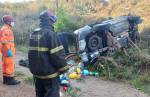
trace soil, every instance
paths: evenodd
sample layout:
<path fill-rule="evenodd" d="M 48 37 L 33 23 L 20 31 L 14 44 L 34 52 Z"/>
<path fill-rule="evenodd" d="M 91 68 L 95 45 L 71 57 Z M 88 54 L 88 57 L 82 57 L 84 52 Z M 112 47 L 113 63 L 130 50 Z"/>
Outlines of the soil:
<path fill-rule="evenodd" d="M 150 97 L 150 96 L 147 95 L 143 93 L 131 86 L 127 84 L 120 82 L 116 82 L 103 80 L 99 78 L 90 77 L 86 77 L 84 80 L 79 82 L 80 81 L 72 80 L 71 82 L 72 86 L 79 87 L 81 90 L 78 97 Z M 35 97 L 35 91 L 34 86 L 29 84 L 25 82 L 23 77 L 17 77 L 17 79 L 21 80 L 21 84 L 16 86 L 11 86 L 3 85 L 2 82 L 2 73 L 0 73 L 0 97 Z M 27 54 L 20 52 L 17 51 L 15 58 L 16 66 L 16 71 L 22 72 L 25 74 L 22 76 L 32 76 L 28 69 L 24 67 L 17 65 L 19 60 L 22 59 L 26 59 L 27 55 Z"/>

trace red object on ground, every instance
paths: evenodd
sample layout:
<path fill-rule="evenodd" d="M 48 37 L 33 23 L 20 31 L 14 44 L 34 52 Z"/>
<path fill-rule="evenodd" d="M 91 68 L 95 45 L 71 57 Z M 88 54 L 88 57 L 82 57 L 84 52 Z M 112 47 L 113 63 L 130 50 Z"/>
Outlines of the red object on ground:
<path fill-rule="evenodd" d="M 65 91 L 69 90 L 68 89 L 68 87 L 64 86 L 63 89 Z"/>

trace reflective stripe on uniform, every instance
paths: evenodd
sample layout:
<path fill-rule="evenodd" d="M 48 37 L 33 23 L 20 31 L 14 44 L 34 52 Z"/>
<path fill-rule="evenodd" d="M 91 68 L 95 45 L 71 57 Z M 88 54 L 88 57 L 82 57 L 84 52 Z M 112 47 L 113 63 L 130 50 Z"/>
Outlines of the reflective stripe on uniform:
<path fill-rule="evenodd" d="M 50 52 L 51 54 L 59 52 L 61 50 L 63 50 L 63 46 L 61 46 L 63 45 L 59 46 L 50 50 Z"/>
<path fill-rule="evenodd" d="M 14 40 L 10 40 L 8 41 L 0 41 L 1 43 L 6 44 L 10 42 L 14 43 Z"/>
<path fill-rule="evenodd" d="M 29 47 L 29 50 L 40 51 L 44 52 L 49 51 L 49 48 L 41 47 Z"/>
<path fill-rule="evenodd" d="M 60 67 L 59 71 L 64 71 L 70 68 L 68 67 L 70 66 L 66 66 L 61 68 Z"/>
<path fill-rule="evenodd" d="M 41 28 L 36 28 L 34 31 L 36 32 L 41 30 Z"/>
<path fill-rule="evenodd" d="M 46 76 L 42 76 L 34 75 L 36 77 L 41 79 L 45 79 L 54 78 L 58 76 L 58 73 L 53 73 L 55 74 L 51 74 Z"/>

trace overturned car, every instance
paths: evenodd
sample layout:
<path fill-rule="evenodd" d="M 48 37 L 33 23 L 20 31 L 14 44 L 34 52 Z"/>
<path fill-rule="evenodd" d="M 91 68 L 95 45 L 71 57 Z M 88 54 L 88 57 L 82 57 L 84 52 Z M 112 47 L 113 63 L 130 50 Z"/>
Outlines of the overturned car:
<path fill-rule="evenodd" d="M 139 16 L 127 15 L 128 16 L 123 16 L 117 17 L 113 19 L 112 18 L 102 22 L 93 24 L 91 25 L 87 25 L 81 28 L 74 31 L 74 34 L 68 33 L 67 32 L 59 33 L 57 34 L 60 39 L 61 40 L 65 50 L 66 55 L 66 59 L 72 57 L 70 56 L 78 55 L 81 59 L 81 61 L 85 64 L 92 63 L 96 62 L 98 57 L 100 56 L 104 56 L 108 51 L 116 51 L 119 49 L 126 48 L 129 46 L 129 42 L 131 42 L 135 44 L 138 43 L 139 39 L 138 25 L 142 22 L 141 18 Z M 21 66 L 25 66 L 28 67 L 28 60 L 20 60 L 19 63 Z M 71 47 L 74 46 L 74 42 L 76 46 L 76 49 L 75 54 L 73 51 L 73 55 L 69 50 L 70 45 Z"/>
<path fill-rule="evenodd" d="M 97 57 L 102 56 L 105 52 L 110 51 L 115 51 L 122 48 L 127 48 L 129 43 L 129 40 L 136 44 L 139 40 L 138 23 L 139 25 L 142 21 L 140 17 L 138 16 L 128 15 L 126 16 L 121 16 L 113 19 L 109 19 L 100 23 L 98 23 L 91 25 L 87 25 L 73 32 L 76 36 L 76 42 L 77 52 L 79 55 L 81 59 L 85 64 L 90 63 L 92 63 Z"/>

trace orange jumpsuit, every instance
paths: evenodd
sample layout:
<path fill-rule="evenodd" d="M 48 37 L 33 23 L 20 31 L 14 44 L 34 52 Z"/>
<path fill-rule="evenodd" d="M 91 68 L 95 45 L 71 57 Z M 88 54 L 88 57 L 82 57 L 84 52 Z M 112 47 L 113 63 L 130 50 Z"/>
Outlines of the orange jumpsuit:
<path fill-rule="evenodd" d="M 2 56 L 2 62 L 3 76 L 13 77 L 14 75 L 14 58 L 15 50 L 14 37 L 13 32 L 11 26 L 10 26 L 6 24 L 3 24 L 5 25 L 1 28 L 0 35 L 0 43 L 1 47 L 0 45 Z M 7 53 L 9 49 L 11 49 L 13 54 L 13 55 L 12 57 L 8 57 L 7 54 Z"/>

